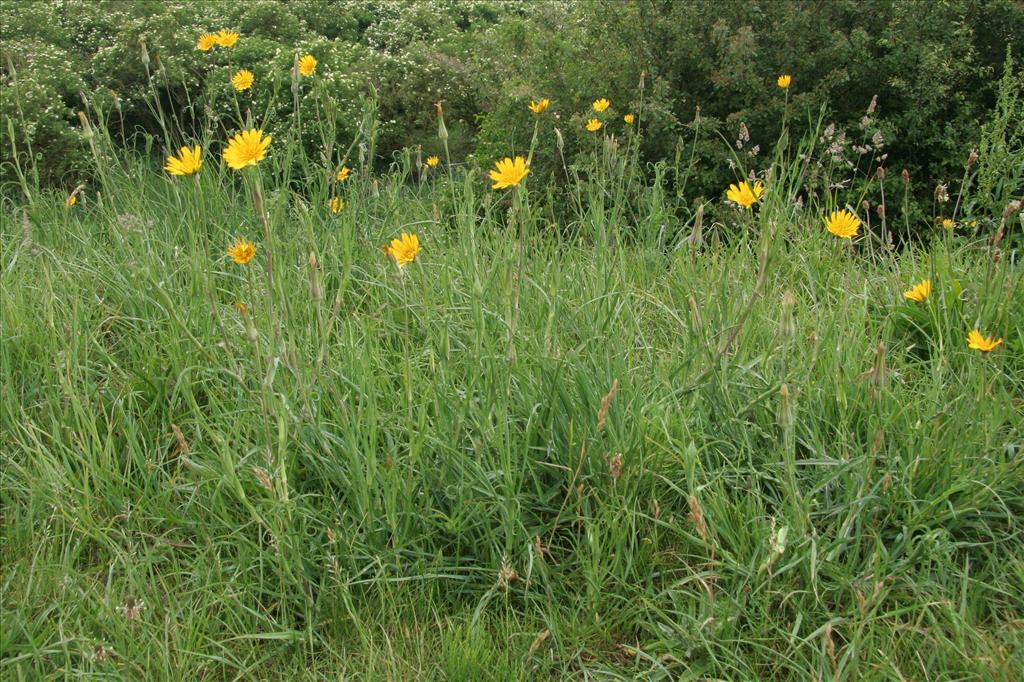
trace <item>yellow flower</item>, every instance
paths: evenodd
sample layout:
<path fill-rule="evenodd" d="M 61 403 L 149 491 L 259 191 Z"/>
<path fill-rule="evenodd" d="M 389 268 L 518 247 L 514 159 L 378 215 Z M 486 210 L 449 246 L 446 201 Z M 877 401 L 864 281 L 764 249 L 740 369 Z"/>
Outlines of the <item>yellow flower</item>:
<path fill-rule="evenodd" d="M 758 180 L 752 187 L 746 182 L 741 182 L 737 185 L 731 184 L 727 192 L 727 199 L 748 209 L 752 207 L 762 197 L 764 190 L 764 185 Z"/>
<path fill-rule="evenodd" d="M 234 305 L 237 310 L 243 315 L 247 315 L 249 311 L 247 307 L 244 303 L 240 302 L 235 302 Z"/>
<path fill-rule="evenodd" d="M 237 265 L 244 265 L 251 261 L 254 257 L 256 252 L 256 248 L 255 244 L 242 238 L 239 238 L 227 248 L 227 253 Z"/>
<path fill-rule="evenodd" d="M 344 201 L 339 197 L 335 197 L 330 200 L 330 209 L 333 214 L 339 213 L 344 207 Z"/>
<path fill-rule="evenodd" d="M 931 290 L 931 283 L 929 279 L 925 279 L 910 289 L 904 292 L 904 296 L 907 298 L 917 302 L 924 302 L 929 297 Z"/>
<path fill-rule="evenodd" d="M 544 112 L 550 105 L 550 100 L 546 98 L 536 101 L 531 101 L 528 106 L 530 110 L 537 114 Z"/>
<path fill-rule="evenodd" d="M 439 163 L 439 157 L 435 155 L 427 156 L 426 163 L 431 168 L 437 167 Z"/>
<path fill-rule="evenodd" d="M 599 113 L 604 111 L 610 106 L 610 102 L 607 98 L 602 98 L 594 101 L 592 104 L 594 110 Z"/>
<path fill-rule="evenodd" d="M 66 199 L 65 205 L 69 208 L 77 204 L 77 195 L 71 193 Z"/>
<path fill-rule="evenodd" d="M 975 229 L 977 226 L 977 220 L 972 220 L 967 223 L 968 228 Z"/>
<path fill-rule="evenodd" d="M 528 163 L 520 156 L 516 156 L 514 160 L 508 157 L 495 163 L 495 170 L 489 171 L 489 176 L 494 182 L 492 189 L 501 189 L 518 185 L 529 172 Z"/>
<path fill-rule="evenodd" d="M 196 49 L 202 51 L 208 51 L 214 47 L 217 43 L 217 36 L 212 33 L 204 33 L 199 36 L 196 45 Z"/>
<path fill-rule="evenodd" d="M 777 80 L 777 86 L 783 89 L 787 89 L 791 86 L 792 79 L 791 75 L 787 74 L 779 76 Z"/>
<path fill-rule="evenodd" d="M 236 43 L 239 38 L 239 34 L 236 32 L 223 29 L 216 34 L 216 44 L 224 48 L 230 48 Z"/>
<path fill-rule="evenodd" d="M 1003 340 L 994 336 L 983 337 L 980 331 L 976 329 L 968 333 L 967 342 L 969 348 L 978 350 L 986 353 L 991 351 L 1001 344 Z"/>
<path fill-rule="evenodd" d="M 173 156 L 169 156 L 164 169 L 172 175 L 177 176 L 193 175 L 199 172 L 202 165 L 201 150 L 201 146 L 197 145 L 190 149 L 186 146 L 180 148 L 178 157 Z"/>
<path fill-rule="evenodd" d="M 624 123 L 631 125 L 635 122 L 635 117 L 633 113 L 628 113 L 623 116 Z"/>
<path fill-rule="evenodd" d="M 597 132 L 602 126 L 602 122 L 595 118 L 587 120 L 586 126 L 586 130 L 590 132 Z"/>
<path fill-rule="evenodd" d="M 350 173 L 350 169 L 346 166 L 343 165 L 340 170 L 337 171 L 336 177 L 337 181 L 345 181 L 349 177 Z"/>
<path fill-rule="evenodd" d="M 264 158 L 266 150 L 272 139 L 270 135 L 264 137 L 261 129 L 250 129 L 236 134 L 230 141 L 228 147 L 222 155 L 231 169 L 239 170 L 247 166 L 255 165 Z"/>
<path fill-rule="evenodd" d="M 955 228 L 957 224 L 952 219 L 944 218 L 941 223 L 943 228 L 951 230 Z"/>
<path fill-rule="evenodd" d="M 421 249 L 417 234 L 403 232 L 400 239 L 393 239 L 390 244 L 383 247 L 384 252 L 395 261 L 400 268 L 413 261 L 414 261 Z"/>
<path fill-rule="evenodd" d="M 254 81 L 254 74 L 246 69 L 243 69 L 236 72 L 231 79 L 231 83 L 237 91 L 243 91 L 251 87 Z"/>
<path fill-rule="evenodd" d="M 299 73 L 303 76 L 309 76 L 314 75 L 318 62 L 312 55 L 308 54 L 299 59 L 298 64 Z"/>
<path fill-rule="evenodd" d="M 827 230 L 837 237 L 849 239 L 857 234 L 861 223 L 858 217 L 846 209 L 832 212 L 825 220 Z"/>

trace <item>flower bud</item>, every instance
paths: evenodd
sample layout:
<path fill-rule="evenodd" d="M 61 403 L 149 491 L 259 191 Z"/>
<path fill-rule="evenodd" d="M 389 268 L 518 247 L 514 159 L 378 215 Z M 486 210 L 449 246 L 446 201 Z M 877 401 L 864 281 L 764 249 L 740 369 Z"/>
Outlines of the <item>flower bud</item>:
<path fill-rule="evenodd" d="M 778 419 L 779 425 L 785 429 L 789 429 L 793 427 L 795 423 L 795 402 L 792 398 L 787 384 L 782 384 L 779 393 L 779 404 Z"/>
<path fill-rule="evenodd" d="M 780 322 L 780 332 L 783 337 L 789 339 L 795 335 L 795 323 L 794 312 L 796 301 L 795 297 L 790 291 L 786 291 L 783 295 L 782 302 L 782 314 Z"/>

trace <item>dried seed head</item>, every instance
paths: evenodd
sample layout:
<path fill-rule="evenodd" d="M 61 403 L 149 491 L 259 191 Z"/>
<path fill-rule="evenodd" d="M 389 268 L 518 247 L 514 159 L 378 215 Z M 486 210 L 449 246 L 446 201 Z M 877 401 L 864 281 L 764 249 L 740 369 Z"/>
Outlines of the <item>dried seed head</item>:
<path fill-rule="evenodd" d="M 884 180 L 886 176 L 886 172 L 884 166 L 879 166 L 876 171 L 876 177 L 880 180 Z"/>
<path fill-rule="evenodd" d="M 869 116 L 873 114 L 876 109 L 878 96 L 877 94 L 872 97 L 869 106 L 866 112 Z"/>
<path fill-rule="evenodd" d="M 945 203 L 949 201 L 948 185 L 940 183 L 936 187 L 934 193 L 934 197 L 937 202 L 941 203 Z"/>
<path fill-rule="evenodd" d="M 623 459 L 622 453 L 617 453 L 611 457 L 608 463 L 611 478 L 614 482 L 618 480 L 621 474 Z"/>
<path fill-rule="evenodd" d="M 705 521 L 702 508 L 699 502 L 695 496 L 691 494 L 688 498 L 688 502 L 690 511 L 688 517 L 693 524 L 698 535 L 704 542 L 708 542 L 709 533 L 709 529 Z"/>
<path fill-rule="evenodd" d="M 272 492 L 273 488 L 269 474 L 266 470 L 258 466 L 252 466 L 252 472 L 260 485 L 262 487 L 266 490 Z"/>
<path fill-rule="evenodd" d="M 507 590 L 510 584 L 518 580 L 518 574 L 504 555 L 502 558 L 502 563 L 498 575 L 498 585 L 500 589 Z"/>
<path fill-rule="evenodd" d="M 907 169 L 903 169 L 902 174 L 901 172 L 902 179 L 905 185 L 909 185 L 910 183 L 910 175 Z"/>
<path fill-rule="evenodd" d="M 972 167 L 978 162 L 979 158 L 977 150 L 972 149 L 969 154 L 967 161 L 967 166 Z"/>
<path fill-rule="evenodd" d="M 614 379 L 611 387 L 608 393 L 602 398 L 597 420 L 596 432 L 600 433 L 604 428 L 611 402 L 617 391 L 618 383 L 618 379 Z"/>

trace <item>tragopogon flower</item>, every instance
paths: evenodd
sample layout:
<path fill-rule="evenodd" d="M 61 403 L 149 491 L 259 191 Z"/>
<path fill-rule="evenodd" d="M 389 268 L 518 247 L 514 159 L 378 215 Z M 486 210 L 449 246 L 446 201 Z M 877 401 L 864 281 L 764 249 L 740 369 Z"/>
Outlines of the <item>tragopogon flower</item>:
<path fill-rule="evenodd" d="M 633 113 L 628 113 L 623 116 L 624 123 L 631 125 L 635 122 L 635 117 Z"/>
<path fill-rule="evenodd" d="M 332 213 L 335 214 L 339 213 L 344 207 L 344 201 L 339 197 L 335 197 L 330 200 L 329 206 Z"/>
<path fill-rule="evenodd" d="M 951 219 L 947 218 L 943 218 L 941 222 L 942 227 L 949 230 L 953 230 L 957 225 L 957 223 Z"/>
<path fill-rule="evenodd" d="M 217 43 L 217 36 L 212 33 L 203 33 L 197 38 L 196 49 L 202 51 L 210 51 Z"/>
<path fill-rule="evenodd" d="M 850 239 L 858 233 L 861 222 L 856 215 L 847 210 L 833 211 L 825 220 L 827 230 L 834 235 L 841 238 Z"/>
<path fill-rule="evenodd" d="M 310 76 L 314 74 L 318 63 L 316 59 L 311 54 L 307 54 L 300 58 L 298 62 L 298 67 L 299 73 L 303 76 Z"/>
<path fill-rule="evenodd" d="M 602 126 L 601 121 L 595 118 L 587 120 L 586 127 L 587 132 L 595 132 L 599 130 Z"/>
<path fill-rule="evenodd" d="M 248 241 L 243 238 L 239 238 L 227 248 L 227 253 L 237 265 L 244 265 L 251 261 L 254 257 L 256 252 L 256 247 L 254 243 Z"/>
<path fill-rule="evenodd" d="M 236 90 L 240 92 L 250 88 L 253 84 L 254 80 L 254 74 L 248 70 L 243 69 L 236 72 L 231 79 L 231 83 Z"/>
<path fill-rule="evenodd" d="M 231 48 L 238 40 L 240 35 L 236 32 L 222 29 L 216 34 L 216 44 L 223 48 Z"/>
<path fill-rule="evenodd" d="M 529 166 L 522 156 L 516 156 L 514 160 L 508 157 L 495 163 L 495 170 L 489 171 L 489 176 L 494 182 L 491 188 L 496 190 L 518 185 L 529 172 Z"/>
<path fill-rule="evenodd" d="M 439 162 L 439 157 L 435 155 L 431 155 L 426 158 L 426 163 L 430 168 L 434 168 L 438 166 Z"/>
<path fill-rule="evenodd" d="M 191 149 L 186 146 L 181 147 L 178 156 L 169 156 L 164 169 L 172 175 L 177 176 L 193 175 L 199 172 L 202 165 L 201 148 L 198 144 Z"/>
<path fill-rule="evenodd" d="M 77 204 L 77 194 L 70 194 L 66 199 L 65 204 L 67 208 L 72 207 Z"/>
<path fill-rule="evenodd" d="M 779 88 L 786 89 L 790 87 L 792 80 L 792 76 L 788 74 L 784 74 L 779 76 L 777 80 L 777 84 Z"/>
<path fill-rule="evenodd" d="M 528 106 L 530 110 L 537 114 L 544 112 L 550 105 L 550 100 L 546 98 L 536 101 L 531 101 Z"/>
<path fill-rule="evenodd" d="M 978 329 L 970 331 L 967 337 L 968 348 L 979 350 L 986 353 L 990 352 L 998 346 L 1003 343 L 1003 340 L 994 336 L 984 337 Z"/>
<path fill-rule="evenodd" d="M 350 174 L 350 169 L 346 166 L 343 165 L 339 171 L 338 169 L 336 176 L 336 180 L 340 182 L 347 180 Z"/>
<path fill-rule="evenodd" d="M 384 252 L 395 261 L 395 262 L 401 269 L 407 264 L 414 261 L 421 249 L 417 235 L 414 233 L 407 233 L 403 232 L 400 239 L 393 239 L 390 244 L 383 247 Z"/>
<path fill-rule="evenodd" d="M 610 101 L 604 97 L 600 99 L 596 100 L 592 103 L 593 110 L 599 113 L 605 111 L 610 105 Z"/>
<path fill-rule="evenodd" d="M 929 297 L 932 287 L 929 279 L 924 279 L 910 289 L 904 292 L 904 297 L 917 302 L 923 302 Z"/>
<path fill-rule="evenodd" d="M 230 141 L 228 147 L 222 155 L 231 169 L 239 170 L 247 166 L 255 165 L 264 158 L 266 150 L 272 138 L 269 134 L 265 138 L 261 129 L 250 129 L 236 134 Z"/>
<path fill-rule="evenodd" d="M 748 209 L 758 202 L 762 196 L 764 191 L 764 185 L 759 181 L 754 183 L 752 187 L 746 182 L 741 182 L 738 184 L 731 184 L 727 191 L 727 199 Z"/>

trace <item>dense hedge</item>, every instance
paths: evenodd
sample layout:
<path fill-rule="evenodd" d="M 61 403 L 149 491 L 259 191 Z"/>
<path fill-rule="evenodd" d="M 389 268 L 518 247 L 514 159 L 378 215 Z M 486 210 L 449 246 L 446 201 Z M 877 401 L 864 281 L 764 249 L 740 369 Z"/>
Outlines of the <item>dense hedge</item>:
<path fill-rule="evenodd" d="M 720 192 L 723 181 L 733 176 L 729 146 L 744 123 L 751 139 L 743 149 L 744 162 L 756 167 L 755 149 L 766 150 L 778 136 L 786 106 L 796 134 L 825 104 L 850 163 L 859 163 L 858 153 L 887 154 L 892 184 L 906 168 L 923 197 L 938 183 L 958 179 L 970 150 L 982 142 L 981 124 L 992 117 L 1008 45 L 1018 58 L 1023 53 L 1024 9 L 1016 0 L 765 2 L 742 0 L 599 2 L 540 0 L 523 3 L 492 0 L 315 0 L 228 2 L 55 0 L 50 2 L 11 0 L 0 5 L 2 36 L 3 179 L 7 188 L 15 176 L 11 150 L 16 147 L 21 167 L 35 169 L 41 183 L 72 185 L 88 172 L 77 112 L 85 103 L 105 107 L 130 140 L 138 130 L 159 135 L 156 98 L 187 136 L 217 128 L 236 105 L 228 79 L 238 66 L 254 71 L 258 86 L 242 99 L 271 127 L 293 115 L 288 73 L 297 50 L 313 53 L 320 62 L 318 78 L 343 105 L 333 113 L 340 145 L 352 139 L 360 122 L 360 97 L 373 90 L 380 105 L 376 164 L 387 165 L 396 149 L 421 145 L 425 152 L 439 152 L 433 102 L 445 101 L 452 156 L 461 160 L 475 153 L 485 160 L 526 147 L 534 128 L 525 102 L 544 95 L 553 99 L 549 128 L 560 128 L 570 160 L 585 141 L 580 114 L 594 97 L 610 97 L 616 113 L 641 112 L 644 158 L 654 161 L 695 152 L 696 168 L 685 189 L 689 199 Z M 243 36 L 232 50 L 203 53 L 194 48 L 198 34 L 227 26 Z M 544 129 L 536 173 L 553 168 L 555 135 Z M 788 101 L 774 83 L 779 73 L 794 74 Z M 699 106 L 701 126 L 692 125 Z"/>

